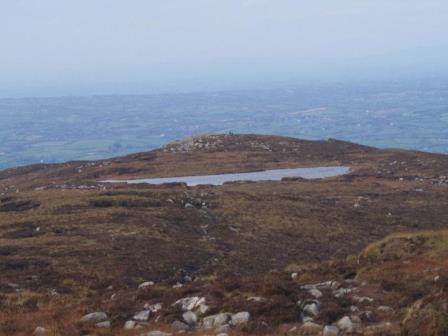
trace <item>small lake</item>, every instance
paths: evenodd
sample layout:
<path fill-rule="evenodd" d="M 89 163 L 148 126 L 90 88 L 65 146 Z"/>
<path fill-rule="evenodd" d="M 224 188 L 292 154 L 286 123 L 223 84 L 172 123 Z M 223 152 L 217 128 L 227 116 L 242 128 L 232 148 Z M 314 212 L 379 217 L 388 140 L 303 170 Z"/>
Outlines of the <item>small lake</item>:
<path fill-rule="evenodd" d="M 350 167 L 340 166 L 333 166 L 331 167 L 319 167 L 305 168 L 283 169 L 277 169 L 253 172 L 209 175 L 173 177 L 124 180 L 108 180 L 102 182 L 117 183 L 139 184 L 143 183 L 157 185 L 169 183 L 185 183 L 189 186 L 206 185 L 222 185 L 227 182 L 248 181 L 280 181 L 285 178 L 293 178 L 316 179 L 331 177 L 347 174 L 350 170 Z"/>

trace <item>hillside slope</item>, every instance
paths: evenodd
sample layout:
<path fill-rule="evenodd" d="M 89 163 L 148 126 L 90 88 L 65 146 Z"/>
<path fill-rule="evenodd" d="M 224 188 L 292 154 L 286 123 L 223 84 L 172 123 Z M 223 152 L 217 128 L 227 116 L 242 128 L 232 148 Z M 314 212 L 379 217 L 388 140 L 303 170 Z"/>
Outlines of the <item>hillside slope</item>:
<path fill-rule="evenodd" d="M 302 295 L 297 282 L 331 276 L 329 280 L 342 281 L 367 274 L 387 280 L 387 263 L 360 258 L 371 273 L 345 258 L 358 254 L 369 244 L 393 232 L 447 229 L 448 203 L 447 156 L 403 150 L 381 150 L 336 140 L 313 141 L 267 136 L 245 135 L 206 135 L 169 144 L 158 150 L 107 160 L 23 167 L 0 172 L 0 228 L 1 306 L 6 315 L 0 318 L 0 330 L 7 334 L 28 335 L 38 316 L 44 321 L 55 320 L 53 327 L 69 336 L 79 334 L 80 327 L 72 321 L 82 314 L 101 309 L 112 315 L 112 328 L 105 334 L 119 334 L 123 325 L 144 302 L 168 301 L 209 288 L 219 287 L 225 293 L 248 293 L 252 289 L 286 283 L 288 301 L 278 298 L 288 313 L 280 312 L 278 318 L 267 314 L 273 307 L 252 311 L 254 325 L 245 331 L 253 334 L 273 332 L 284 323 L 301 322 L 298 309 L 292 309 L 291 302 Z M 217 187 L 209 186 L 188 187 L 180 184 L 156 186 L 100 183 L 104 180 L 240 172 L 276 168 L 289 168 L 348 165 L 353 170 L 348 175 L 320 180 L 290 180 L 278 182 L 232 183 Z M 235 302 L 214 298 L 217 312 L 223 309 L 249 309 L 240 296 Z M 143 281 L 155 281 L 158 291 L 140 292 L 135 290 Z M 349 303 L 332 318 L 315 320 L 324 323 L 332 323 L 337 314 L 348 313 Z M 176 312 L 164 311 L 159 321 L 171 322 Z M 20 324 L 24 311 L 32 322 Z M 276 296 L 277 289 L 270 289 L 262 295 Z M 62 311 L 57 317 L 53 315 L 55 305 Z M 262 329 L 258 324 L 264 320 L 270 327 Z M 251 286 L 247 289 L 241 284 L 242 278 Z M 291 272 L 299 273 L 293 282 L 290 277 Z M 379 298 L 387 303 L 393 296 Z M 114 292 L 116 301 L 110 299 Z"/>

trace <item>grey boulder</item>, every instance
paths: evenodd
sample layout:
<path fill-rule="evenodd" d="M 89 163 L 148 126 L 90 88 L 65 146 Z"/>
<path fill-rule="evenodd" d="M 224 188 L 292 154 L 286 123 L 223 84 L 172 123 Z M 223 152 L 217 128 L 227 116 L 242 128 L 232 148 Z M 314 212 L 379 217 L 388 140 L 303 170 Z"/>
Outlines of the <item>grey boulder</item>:
<path fill-rule="evenodd" d="M 88 324 L 96 324 L 108 320 L 108 316 L 106 313 L 102 312 L 94 312 L 83 316 L 80 320 L 81 323 Z"/>
<path fill-rule="evenodd" d="M 231 318 L 231 324 L 233 325 L 237 325 L 244 324 L 248 322 L 250 318 L 250 313 L 248 312 L 238 312 L 240 313 L 233 314 Z"/>

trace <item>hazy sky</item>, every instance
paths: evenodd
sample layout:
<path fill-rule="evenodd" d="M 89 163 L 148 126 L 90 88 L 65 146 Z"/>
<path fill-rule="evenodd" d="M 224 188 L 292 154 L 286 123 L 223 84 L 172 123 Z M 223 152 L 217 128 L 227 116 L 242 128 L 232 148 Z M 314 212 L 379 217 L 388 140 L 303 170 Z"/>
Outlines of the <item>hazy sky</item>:
<path fill-rule="evenodd" d="M 28 94 L 58 88 L 57 93 L 70 93 L 70 89 L 81 87 L 94 93 L 102 84 L 105 88 L 111 83 L 182 81 L 232 79 L 240 79 L 256 77 L 279 78 L 290 73 L 306 76 L 321 75 L 326 72 L 343 74 L 353 63 L 357 66 L 351 71 L 365 70 L 372 64 L 389 64 L 393 67 L 402 62 L 414 67 L 414 63 L 444 63 L 448 52 L 448 0 L 125 0 L 0 0 L 0 94 L 7 92 Z M 108 88 L 114 92 L 114 85 Z"/>

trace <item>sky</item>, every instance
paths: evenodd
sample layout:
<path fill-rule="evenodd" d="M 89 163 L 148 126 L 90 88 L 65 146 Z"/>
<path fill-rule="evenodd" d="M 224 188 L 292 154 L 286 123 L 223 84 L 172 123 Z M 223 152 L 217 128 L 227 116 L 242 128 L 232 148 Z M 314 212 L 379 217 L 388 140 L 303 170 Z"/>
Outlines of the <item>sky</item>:
<path fill-rule="evenodd" d="M 448 0 L 211 0 L 0 0 L 0 96 L 118 93 L 140 93 L 146 90 L 193 90 L 206 87 L 235 86 L 242 83 L 259 82 L 266 83 L 285 80 L 302 80 L 347 79 L 352 77 L 414 73 L 434 75 L 448 69 Z"/>

